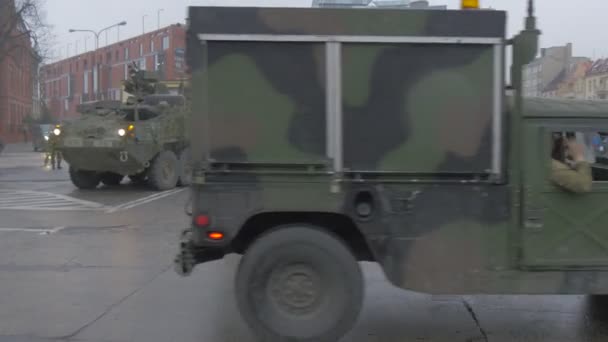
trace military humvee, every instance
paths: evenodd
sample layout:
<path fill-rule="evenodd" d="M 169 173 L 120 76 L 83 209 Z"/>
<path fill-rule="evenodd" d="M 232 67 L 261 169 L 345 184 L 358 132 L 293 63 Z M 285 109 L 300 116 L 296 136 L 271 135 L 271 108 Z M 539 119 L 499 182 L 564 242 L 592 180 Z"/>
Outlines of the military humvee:
<path fill-rule="evenodd" d="M 158 94 L 150 86 L 155 80 L 152 74 L 133 70 L 130 82 L 131 91 L 137 93 L 128 103 L 124 104 L 119 101 L 101 101 L 80 105 L 78 110 L 82 114 L 81 118 L 61 127 L 59 149 L 70 166 L 70 177 L 74 185 L 82 189 L 94 189 L 101 183 L 108 185 L 118 185 L 126 175 L 134 182 L 146 181 L 157 190 L 165 190 L 173 188 L 177 185 L 186 185 L 190 184 L 189 149 L 186 129 L 187 109 L 185 98 L 180 95 Z"/>
<path fill-rule="evenodd" d="M 608 103 L 522 98 L 522 69 L 537 53 L 539 36 L 531 4 L 525 30 L 512 39 L 506 40 L 506 12 L 490 10 L 406 10 L 246 8 L 189 8 L 188 63 L 192 72 L 193 113 L 192 136 L 193 176 L 192 225 L 183 232 L 180 250 L 175 260 L 176 271 L 187 276 L 197 264 L 217 260 L 230 253 L 243 254 L 236 276 L 235 293 L 242 316 L 262 341 L 337 341 L 353 326 L 361 308 L 364 284 L 358 261 L 378 262 L 390 282 L 399 288 L 437 294 L 608 294 L 608 183 L 596 180 L 590 193 L 572 194 L 549 181 L 553 132 L 596 132 L 608 129 Z M 511 83 L 507 86 L 505 62 L 508 47 L 512 48 Z"/>

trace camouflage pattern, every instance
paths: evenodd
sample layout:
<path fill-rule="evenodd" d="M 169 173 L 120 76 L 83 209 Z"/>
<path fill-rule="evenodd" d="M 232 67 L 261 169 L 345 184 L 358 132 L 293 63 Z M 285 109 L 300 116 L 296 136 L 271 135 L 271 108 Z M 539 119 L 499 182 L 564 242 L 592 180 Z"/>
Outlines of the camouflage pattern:
<path fill-rule="evenodd" d="M 266 218 L 275 224 L 297 223 L 308 220 L 320 225 L 331 214 L 351 222 L 363 235 L 375 261 L 381 265 L 388 279 L 398 287 L 430 293 L 607 293 L 608 273 L 600 271 L 608 265 L 608 241 L 598 237 L 600 224 L 606 220 L 604 193 L 579 200 L 548 184 L 549 151 L 543 134 L 539 134 L 539 122 L 569 125 L 567 118 L 578 117 L 588 124 L 599 118 L 608 118 L 608 111 L 594 106 L 546 101 L 548 107 L 521 99 L 521 76 L 513 77 L 515 95 L 501 109 L 505 123 L 501 156 L 507 176 L 496 181 L 487 174 L 492 162 L 493 46 L 478 44 L 428 44 L 342 43 L 342 94 L 344 170 L 334 170 L 326 149 L 326 82 L 325 47 L 323 43 L 255 42 L 200 42 L 200 33 L 257 34 L 447 37 L 505 37 L 505 12 L 496 11 L 395 11 L 348 9 L 293 9 L 191 8 L 188 42 L 188 63 L 192 70 L 193 104 L 192 133 L 204 132 L 199 139 L 193 135 L 194 184 L 192 214 L 210 214 L 213 229 L 225 232 L 224 243 L 206 239 L 205 230 L 194 226 L 187 231 L 189 250 L 195 254 L 195 264 L 220 257 L 225 253 L 239 251 L 233 242 L 241 240 L 244 229 L 263 229 L 249 223 Z M 576 245 L 559 244 L 576 230 L 576 224 L 557 223 L 558 217 L 545 210 L 545 218 L 535 225 L 531 218 L 549 202 L 533 199 L 550 191 L 562 214 L 570 206 L 589 205 L 577 213 L 576 220 L 594 213 L 594 240 L 577 239 Z M 526 30 L 514 39 L 514 70 L 519 70 L 535 56 L 539 32 L 529 17 Z M 362 215 L 356 208 L 359 203 L 370 204 L 372 215 Z M 603 247 L 591 250 L 595 243 Z"/>
<path fill-rule="evenodd" d="M 93 171 L 100 173 L 109 172 L 125 176 L 131 176 L 141 174 L 146 171 L 156 156 L 163 150 L 173 151 L 179 159 L 181 151 L 188 147 L 187 117 L 189 113 L 183 96 L 159 93 L 160 89 L 153 76 L 148 72 L 139 71 L 132 68 L 131 78 L 125 82 L 125 90 L 135 95 L 123 103 L 116 101 L 100 101 L 79 106 L 80 118 L 63 125 L 59 149 L 70 166 L 78 170 Z M 124 130 L 124 136 L 119 135 L 119 130 Z"/>

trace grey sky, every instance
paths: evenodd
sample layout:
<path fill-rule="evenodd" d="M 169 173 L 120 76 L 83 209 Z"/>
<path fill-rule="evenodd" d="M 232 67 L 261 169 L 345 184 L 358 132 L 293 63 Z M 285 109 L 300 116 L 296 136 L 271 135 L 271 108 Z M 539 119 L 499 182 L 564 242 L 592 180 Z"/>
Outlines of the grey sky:
<path fill-rule="evenodd" d="M 122 40 L 142 33 L 142 16 L 145 15 L 145 30 L 149 31 L 157 28 L 157 10 L 161 8 L 161 26 L 184 21 L 188 6 L 204 5 L 223 6 L 284 6 L 309 7 L 312 0 L 47 0 L 47 19 L 54 28 L 57 43 L 55 53 L 61 52 L 61 57 L 65 57 L 70 43 L 69 54 L 74 55 L 77 40 L 79 52 L 83 52 L 85 33 L 67 33 L 69 28 L 93 29 L 97 30 L 123 20 L 127 21 L 128 25 L 120 28 L 120 36 Z M 608 57 L 608 46 L 604 44 L 608 35 L 599 28 L 604 21 L 608 8 L 608 0 L 536 0 L 537 12 L 540 27 L 543 32 L 541 39 L 541 46 L 563 45 L 568 42 L 574 43 L 574 54 L 582 56 L 587 56 L 593 58 Z M 522 28 L 527 0 L 481 0 L 483 6 L 508 11 L 510 35 Z M 461 0 L 431 0 L 432 5 L 446 4 L 452 9 L 458 8 Z M 117 29 L 112 29 L 108 34 L 108 43 L 114 43 L 117 38 Z M 87 48 L 91 49 L 95 44 L 92 35 L 88 34 Z M 106 37 L 104 33 L 100 38 L 100 47 L 106 43 Z"/>

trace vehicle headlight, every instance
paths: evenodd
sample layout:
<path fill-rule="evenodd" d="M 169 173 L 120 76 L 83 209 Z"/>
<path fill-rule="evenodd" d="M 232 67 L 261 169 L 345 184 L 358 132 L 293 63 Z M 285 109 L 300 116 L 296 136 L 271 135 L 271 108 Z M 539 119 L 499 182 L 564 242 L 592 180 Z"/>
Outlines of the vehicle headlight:
<path fill-rule="evenodd" d="M 49 136 L 45 135 L 44 138 L 47 142 L 49 140 Z"/>
<path fill-rule="evenodd" d="M 61 130 L 59 128 L 55 128 L 53 131 L 53 134 L 57 136 L 59 136 L 61 134 Z"/>
<path fill-rule="evenodd" d="M 125 136 L 126 132 L 125 129 L 121 128 L 118 131 L 118 135 L 122 137 Z"/>

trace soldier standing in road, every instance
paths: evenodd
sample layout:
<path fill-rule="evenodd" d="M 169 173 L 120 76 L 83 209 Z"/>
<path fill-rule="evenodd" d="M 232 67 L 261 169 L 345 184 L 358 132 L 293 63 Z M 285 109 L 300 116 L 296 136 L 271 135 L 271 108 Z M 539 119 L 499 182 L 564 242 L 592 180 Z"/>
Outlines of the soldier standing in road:
<path fill-rule="evenodd" d="M 62 169 L 61 164 L 62 159 L 61 152 L 57 150 L 58 140 L 58 136 L 52 132 L 49 135 L 49 139 L 47 144 L 47 148 L 44 165 L 47 166 L 50 159 L 52 169 Z"/>
<path fill-rule="evenodd" d="M 560 135 L 554 137 L 554 143 L 552 152 L 551 171 L 551 181 L 557 185 L 569 191 L 576 193 L 585 193 L 591 191 L 592 183 L 592 173 L 590 164 L 585 158 L 584 146 L 571 139 L 567 139 Z"/>

